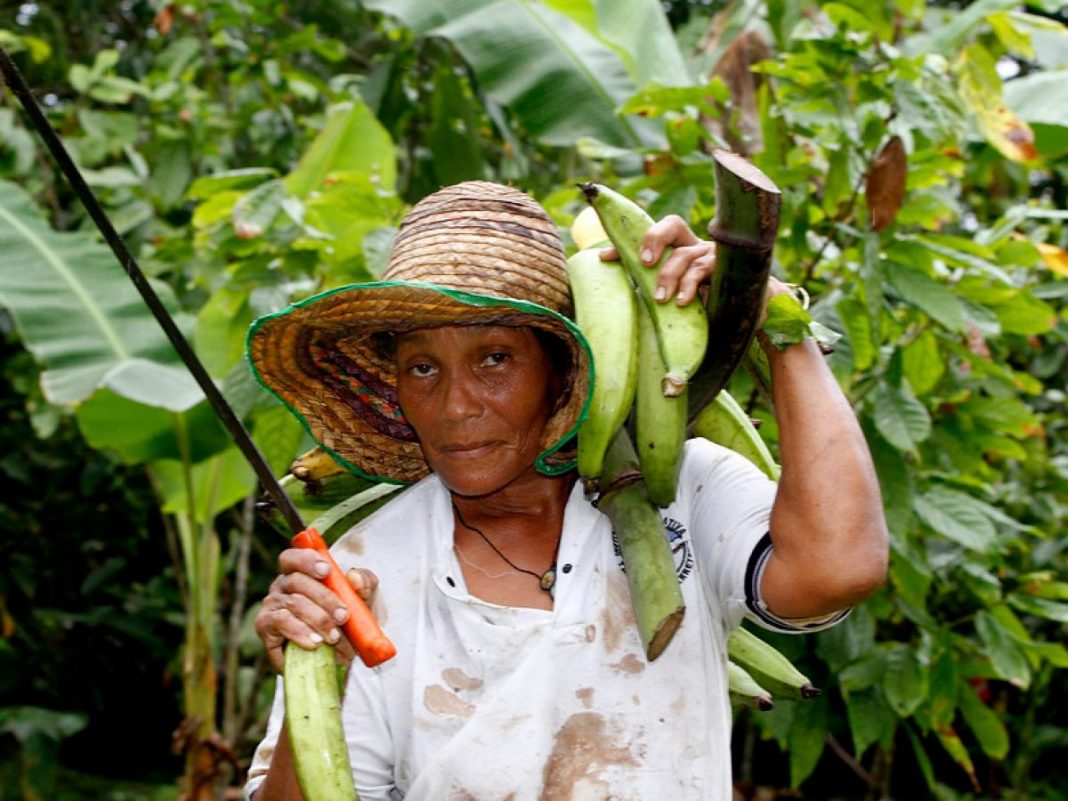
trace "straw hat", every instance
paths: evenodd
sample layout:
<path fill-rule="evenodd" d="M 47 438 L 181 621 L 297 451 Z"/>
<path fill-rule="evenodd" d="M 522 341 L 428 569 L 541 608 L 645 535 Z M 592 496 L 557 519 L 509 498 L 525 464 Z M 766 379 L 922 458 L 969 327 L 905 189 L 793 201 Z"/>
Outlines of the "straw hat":
<path fill-rule="evenodd" d="M 247 354 L 257 379 L 300 419 L 315 440 L 343 465 L 367 478 L 396 483 L 416 482 L 430 472 L 416 437 L 399 407 L 388 333 L 452 324 L 491 324 L 532 327 L 558 337 L 569 360 L 564 390 L 546 426 L 536 469 L 554 476 L 573 467 L 573 454 L 561 451 L 584 418 L 593 376 L 589 347 L 570 317 L 572 312 L 564 251 L 555 226 L 538 203 L 518 190 L 491 183 L 474 181 L 447 187 L 419 201 L 403 219 L 385 274 L 379 282 L 349 285 L 314 296 L 254 321 L 248 335 Z"/>

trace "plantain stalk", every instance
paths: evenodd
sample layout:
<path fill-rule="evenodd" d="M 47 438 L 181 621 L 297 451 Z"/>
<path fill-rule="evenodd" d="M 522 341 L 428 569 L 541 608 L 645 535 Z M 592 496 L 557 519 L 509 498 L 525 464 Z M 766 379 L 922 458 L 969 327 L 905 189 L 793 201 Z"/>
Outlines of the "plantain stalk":
<path fill-rule="evenodd" d="M 715 175 L 716 217 L 709 226 L 709 235 L 717 244 L 716 267 L 712 277 L 706 308 L 709 320 L 709 343 L 701 366 L 691 381 L 689 404 L 691 420 L 714 398 L 727 383 L 749 348 L 759 322 L 767 280 L 770 273 L 772 251 L 779 223 L 781 195 L 774 183 L 762 172 L 739 155 L 724 151 L 713 153 Z"/>
<path fill-rule="evenodd" d="M 619 540 L 638 629 L 648 661 L 653 661 L 664 651 L 681 622 L 685 609 L 670 547 L 660 515 L 649 498 L 638 468 L 638 461 L 629 435 L 624 426 L 616 435 L 606 454 L 600 485 L 603 489 L 597 504 L 599 510 L 608 516 Z"/>

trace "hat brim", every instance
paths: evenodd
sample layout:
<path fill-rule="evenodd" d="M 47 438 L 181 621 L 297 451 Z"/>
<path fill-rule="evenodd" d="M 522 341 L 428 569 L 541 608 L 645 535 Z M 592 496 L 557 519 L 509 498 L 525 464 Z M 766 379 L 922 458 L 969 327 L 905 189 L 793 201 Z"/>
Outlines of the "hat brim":
<path fill-rule="evenodd" d="M 575 467 L 573 453 L 561 453 L 586 417 L 595 371 L 589 345 L 573 320 L 531 301 L 471 293 L 424 282 L 383 281 L 349 285 L 315 295 L 253 322 L 248 333 L 246 353 L 256 379 L 299 419 L 315 441 L 343 466 L 370 480 L 408 485 L 431 472 L 414 433 L 404 418 L 397 401 L 393 362 L 376 343 L 376 335 L 447 325 L 490 325 L 529 326 L 557 336 L 568 349 L 571 361 L 563 402 L 548 419 L 535 469 L 546 475 L 559 475 Z"/>

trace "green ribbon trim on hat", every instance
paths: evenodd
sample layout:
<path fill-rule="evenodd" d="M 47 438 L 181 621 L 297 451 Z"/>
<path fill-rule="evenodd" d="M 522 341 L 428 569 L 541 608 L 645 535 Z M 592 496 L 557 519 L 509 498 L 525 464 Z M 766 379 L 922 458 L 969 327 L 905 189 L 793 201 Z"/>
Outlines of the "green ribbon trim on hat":
<path fill-rule="evenodd" d="M 575 468 L 577 461 L 571 460 L 558 464 L 550 464 L 547 460 L 575 435 L 587 417 L 595 378 L 595 368 L 591 348 L 576 323 L 560 313 L 534 302 L 473 293 L 424 282 L 400 281 L 381 281 L 345 285 L 300 300 L 281 310 L 261 316 L 252 322 L 246 337 L 245 356 L 256 381 L 290 411 L 301 423 L 315 442 L 326 451 L 339 463 L 357 475 L 372 481 L 408 486 L 413 482 L 367 473 L 315 439 L 307 419 L 269 386 L 249 356 L 251 342 L 261 327 L 272 320 L 284 317 L 298 310 L 317 303 L 337 294 L 398 287 L 419 289 L 445 296 L 469 306 L 484 308 L 497 306 L 509 308 L 523 313 L 550 318 L 560 322 L 579 344 L 587 356 L 589 390 L 575 423 L 552 445 L 544 450 L 535 461 L 535 469 L 544 475 L 553 476 L 561 475 Z"/>

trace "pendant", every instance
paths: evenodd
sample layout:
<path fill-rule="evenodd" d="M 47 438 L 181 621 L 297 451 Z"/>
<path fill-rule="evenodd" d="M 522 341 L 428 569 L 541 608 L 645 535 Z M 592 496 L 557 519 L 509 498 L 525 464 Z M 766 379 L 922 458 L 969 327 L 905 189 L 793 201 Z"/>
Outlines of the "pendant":
<path fill-rule="evenodd" d="M 554 597 L 554 590 L 556 578 L 556 565 L 554 564 L 540 576 L 540 586 L 542 590 L 549 593 L 550 597 Z"/>

